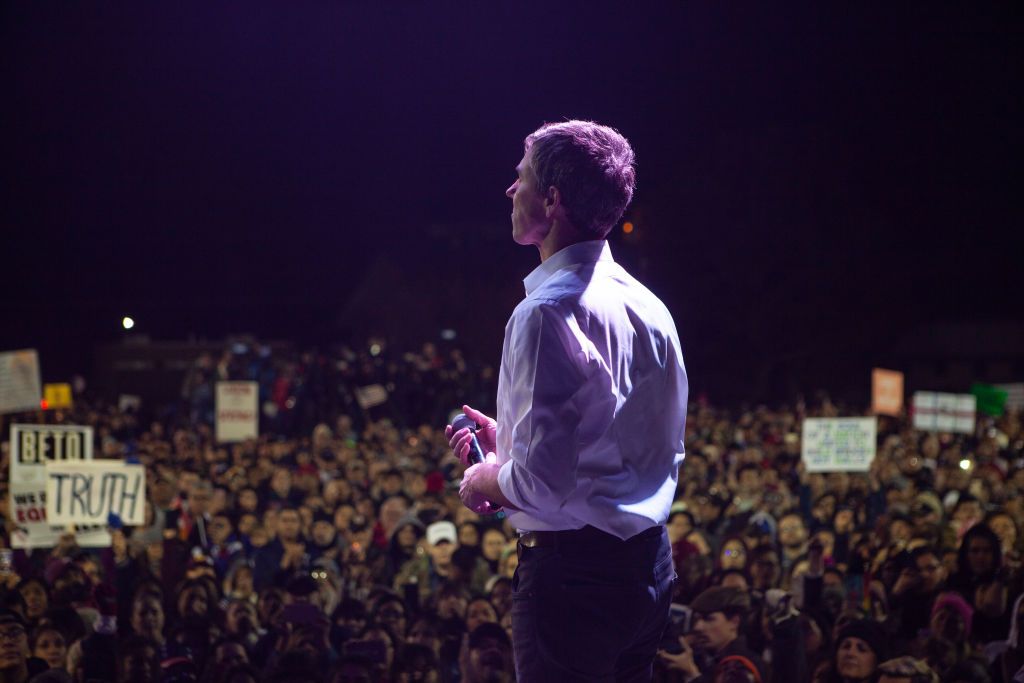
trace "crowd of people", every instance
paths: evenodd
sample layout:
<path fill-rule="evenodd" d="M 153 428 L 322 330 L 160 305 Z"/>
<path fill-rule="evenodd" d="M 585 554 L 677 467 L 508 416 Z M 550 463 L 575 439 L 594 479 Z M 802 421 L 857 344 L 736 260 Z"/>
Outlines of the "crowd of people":
<path fill-rule="evenodd" d="M 462 506 L 457 493 L 462 467 L 450 451 L 443 430 L 452 410 L 465 402 L 493 404 L 493 369 L 468 363 L 459 352 L 430 346 L 399 356 L 382 347 L 331 355 L 305 354 L 284 361 L 251 348 L 228 350 L 220 360 L 202 357 L 187 378 L 179 406 L 149 415 L 80 396 L 71 410 L 2 417 L 4 439 L 13 421 L 79 424 L 95 427 L 98 458 L 121 458 L 146 465 L 148 503 L 143 527 L 112 526 L 110 548 L 80 548 L 69 533 L 53 548 L 6 551 L 0 569 L 0 681 L 216 681 L 220 683 L 334 681 L 511 681 L 515 678 L 509 629 L 517 561 L 516 534 L 501 514 L 480 517 Z M 801 424 L 804 417 L 864 414 L 861 407 L 834 405 L 824 394 L 809 402 L 727 411 L 698 400 L 688 407 L 685 459 L 668 527 L 676 568 L 672 622 L 659 650 L 655 680 L 802 683 L 869 681 L 999 683 L 1024 680 L 1024 591 L 1020 526 L 1024 521 L 1024 434 L 1019 413 L 979 419 L 974 435 L 915 432 L 906 418 L 879 417 L 877 455 L 867 473 L 809 473 L 801 462 Z M 223 445 L 213 441 L 213 385 L 224 378 L 260 381 L 263 420 L 260 439 Z M 385 387 L 388 400 L 372 408 L 359 402 L 357 389 L 372 382 Z M 0 512 L 5 518 L 4 548 L 12 528 L 5 477 Z M 5 439 L 3 472 L 10 455 Z"/>

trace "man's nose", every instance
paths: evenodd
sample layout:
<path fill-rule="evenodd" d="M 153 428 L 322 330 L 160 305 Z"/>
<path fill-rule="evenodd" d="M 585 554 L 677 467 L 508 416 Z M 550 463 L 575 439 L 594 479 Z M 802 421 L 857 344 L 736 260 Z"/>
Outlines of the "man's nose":
<path fill-rule="evenodd" d="M 512 184 L 506 191 L 505 195 L 511 199 L 514 195 L 518 185 L 518 180 Z"/>

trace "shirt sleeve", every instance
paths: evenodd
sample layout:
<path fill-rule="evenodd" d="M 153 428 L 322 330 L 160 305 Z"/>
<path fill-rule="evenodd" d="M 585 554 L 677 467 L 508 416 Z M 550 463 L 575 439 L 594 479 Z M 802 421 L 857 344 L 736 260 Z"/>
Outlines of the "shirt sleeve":
<path fill-rule="evenodd" d="M 542 304 L 514 314 L 510 348 L 505 359 L 510 365 L 509 388 L 506 398 L 508 404 L 502 415 L 510 419 L 511 443 L 508 461 L 499 469 L 498 486 L 514 508 L 543 519 L 546 512 L 556 512 L 577 488 L 576 471 L 579 453 L 576 432 L 581 419 L 577 397 L 585 384 L 585 353 L 574 330 L 579 330 L 573 316 L 556 304 Z"/>

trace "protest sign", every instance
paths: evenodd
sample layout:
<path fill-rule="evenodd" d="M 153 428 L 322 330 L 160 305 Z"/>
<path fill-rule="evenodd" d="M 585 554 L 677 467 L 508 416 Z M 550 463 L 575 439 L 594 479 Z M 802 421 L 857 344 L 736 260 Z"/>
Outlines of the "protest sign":
<path fill-rule="evenodd" d="M 45 480 L 44 465 L 49 462 L 91 460 L 93 456 L 93 427 L 71 425 L 12 424 L 10 436 L 10 482 L 42 484 Z"/>
<path fill-rule="evenodd" d="M 865 418 L 808 418 L 804 420 L 802 432 L 802 459 L 808 472 L 842 471 L 847 472 L 868 471 L 876 453 L 876 440 L 877 420 L 874 416 Z"/>
<path fill-rule="evenodd" d="M 872 413 L 898 417 L 902 411 L 904 396 L 904 373 L 878 368 L 872 370 Z"/>
<path fill-rule="evenodd" d="M 55 546 L 61 535 L 68 531 L 68 527 L 50 522 L 41 512 L 45 513 L 46 487 L 45 465 L 50 462 L 79 462 L 91 460 L 93 456 L 93 428 L 85 426 L 64 425 L 13 424 L 11 428 L 10 447 L 10 511 L 16 527 L 11 535 L 11 546 L 17 548 L 47 548 Z M 109 547 L 111 542 L 105 522 L 99 527 L 77 526 L 75 530 L 76 541 L 80 547 Z"/>
<path fill-rule="evenodd" d="M 94 461 L 74 463 L 51 463 L 46 466 L 46 508 L 48 520 L 54 524 L 106 524 L 111 513 L 116 514 L 125 525 L 143 525 L 145 515 L 145 469 L 143 465 L 127 464 L 118 461 Z"/>
<path fill-rule="evenodd" d="M 1008 392 L 995 386 L 981 383 L 974 383 L 971 387 L 970 393 L 976 397 L 977 401 L 976 407 L 977 411 L 983 414 L 996 417 L 1002 416 L 1005 411 L 1005 407 L 1008 397 Z"/>
<path fill-rule="evenodd" d="M 974 432 L 976 412 L 976 397 L 971 394 L 956 394 L 936 392 L 914 392 L 912 407 L 914 428 L 920 430 L 970 434 Z"/>
<path fill-rule="evenodd" d="M 1010 410 L 1018 411 L 1024 409 L 1024 383 L 1009 383 L 1007 384 L 999 384 L 993 385 L 997 388 L 1007 392 L 1007 397 L 1005 407 Z"/>
<path fill-rule="evenodd" d="M 43 395 L 42 408 L 47 410 L 70 408 L 72 407 L 72 389 L 70 383 L 57 383 L 51 384 L 44 384 L 43 391 Z"/>
<path fill-rule="evenodd" d="M 0 353 L 0 414 L 39 409 L 42 396 L 38 357 L 36 350 L 32 349 L 20 350 Z"/>
<path fill-rule="evenodd" d="M 388 393 L 386 388 L 380 384 L 374 384 L 363 387 L 356 388 L 356 399 L 361 408 L 366 410 L 382 404 L 386 402 L 388 398 Z"/>
<path fill-rule="evenodd" d="M 131 394 L 120 394 L 118 400 L 118 410 L 121 412 L 138 412 L 141 407 L 142 401 L 141 397 Z"/>
<path fill-rule="evenodd" d="M 216 418 L 215 423 L 216 441 L 221 442 L 236 442 L 258 437 L 258 384 L 254 382 L 217 382 L 216 387 Z"/>
<path fill-rule="evenodd" d="M 10 518 L 12 525 L 10 539 L 12 548 L 51 548 L 57 545 L 62 534 L 68 531 L 66 526 L 50 525 L 46 513 L 46 500 L 45 483 L 29 484 L 12 482 L 10 486 Z M 111 541 L 105 523 L 102 527 L 78 526 L 75 530 L 76 543 L 81 547 L 110 547 Z"/>

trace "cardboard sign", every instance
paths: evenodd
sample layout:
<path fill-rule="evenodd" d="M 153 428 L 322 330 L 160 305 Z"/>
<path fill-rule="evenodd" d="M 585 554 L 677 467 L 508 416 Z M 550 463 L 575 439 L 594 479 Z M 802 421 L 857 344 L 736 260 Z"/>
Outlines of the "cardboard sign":
<path fill-rule="evenodd" d="M 216 387 L 216 413 L 215 426 L 216 440 L 221 443 L 242 441 L 259 437 L 258 422 L 259 415 L 258 406 L 258 384 L 254 382 L 217 382 Z"/>
<path fill-rule="evenodd" d="M 10 488 L 10 513 L 13 526 L 10 536 L 11 546 L 15 548 L 51 548 L 56 546 L 62 534 L 67 531 L 67 527 L 50 524 L 46 512 L 46 494 L 44 485 L 18 483 L 12 482 Z M 76 542 L 81 547 L 109 547 L 112 541 L 105 525 L 101 527 L 78 527 L 75 531 Z"/>
<path fill-rule="evenodd" d="M 913 398 L 913 427 L 919 430 L 970 434 L 974 432 L 976 415 L 976 397 L 971 394 L 956 394 L 936 392 L 915 392 Z"/>
<path fill-rule="evenodd" d="M 897 417 L 902 413 L 904 394 L 904 373 L 878 368 L 872 370 L 872 413 Z"/>
<path fill-rule="evenodd" d="M 0 414 L 33 410 L 39 410 L 42 394 L 37 350 L 31 349 L 20 350 L 0 353 Z"/>
<path fill-rule="evenodd" d="M 802 456 L 807 472 L 827 472 L 831 471 L 852 472 L 861 472 L 869 470 L 876 453 L 877 418 L 872 417 L 865 418 L 808 418 L 804 420 L 802 432 Z"/>
<path fill-rule="evenodd" d="M 375 384 L 355 389 L 357 402 L 364 410 L 369 409 L 382 404 L 386 402 L 388 398 L 388 393 L 385 387 L 380 384 Z"/>
<path fill-rule="evenodd" d="M 94 461 L 75 463 L 55 463 L 47 465 L 46 500 L 47 519 L 54 524 L 89 524 L 106 525 L 110 514 L 117 514 L 125 525 L 137 526 L 144 524 L 146 495 L 145 488 L 145 468 L 141 465 L 131 465 L 116 461 Z"/>

